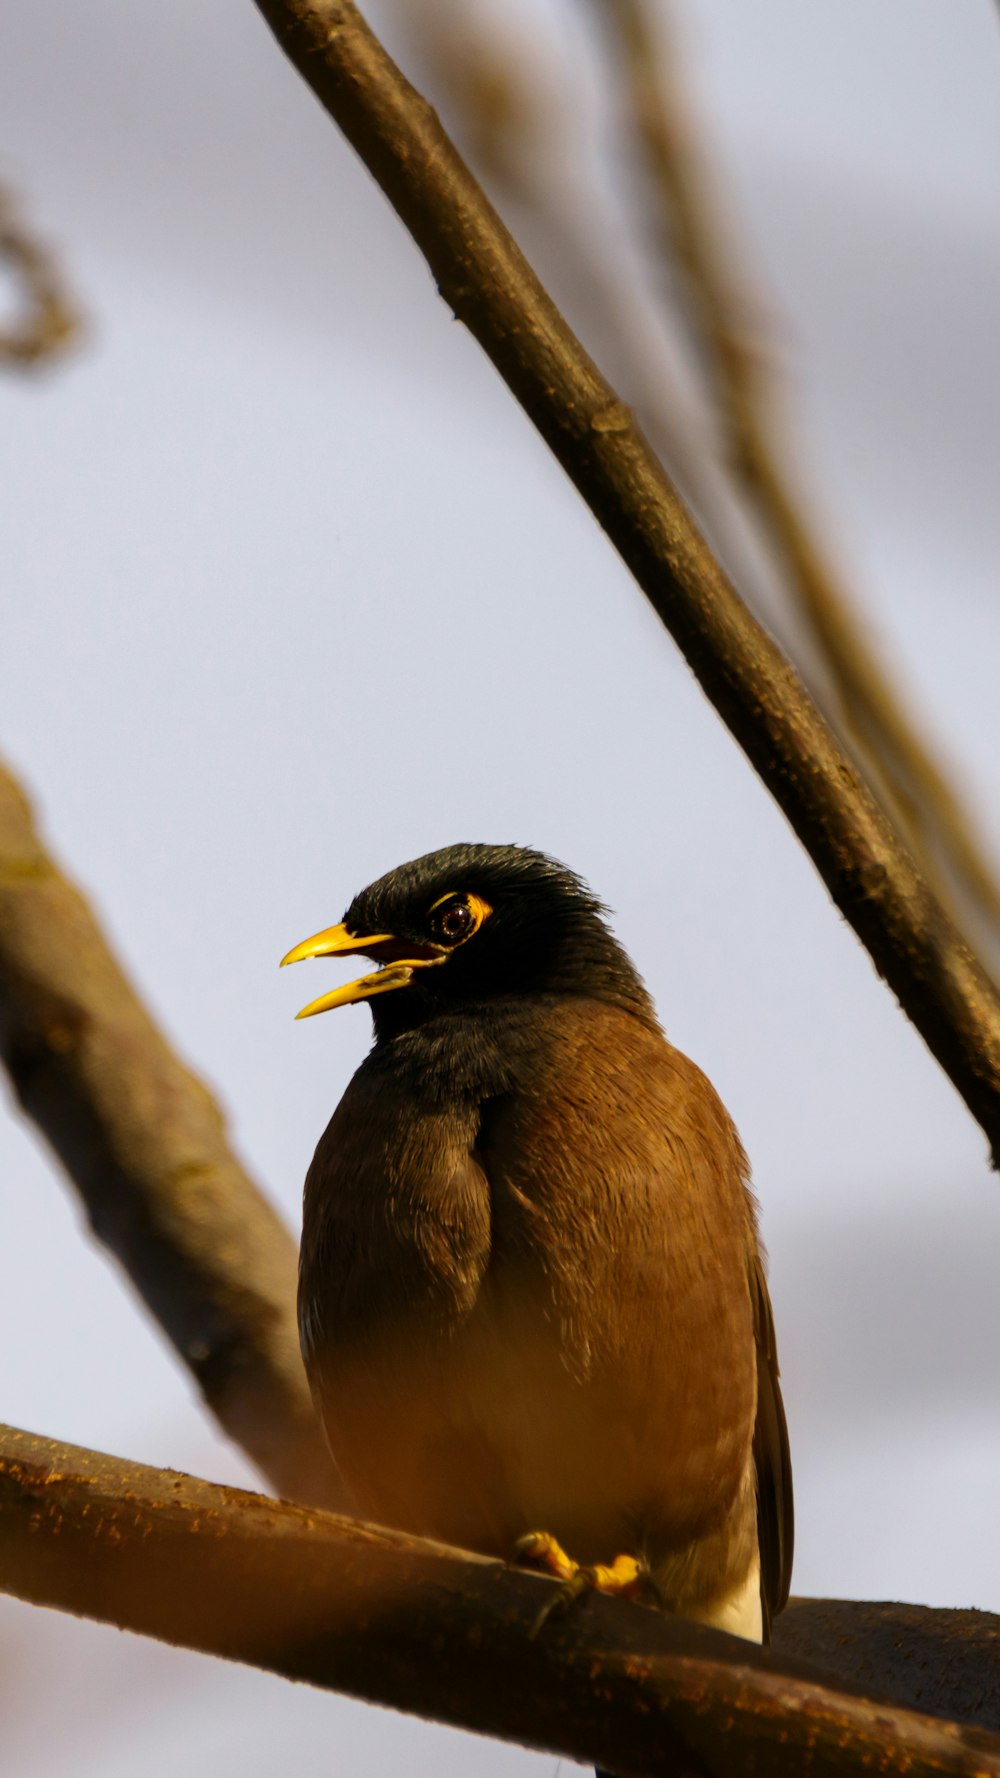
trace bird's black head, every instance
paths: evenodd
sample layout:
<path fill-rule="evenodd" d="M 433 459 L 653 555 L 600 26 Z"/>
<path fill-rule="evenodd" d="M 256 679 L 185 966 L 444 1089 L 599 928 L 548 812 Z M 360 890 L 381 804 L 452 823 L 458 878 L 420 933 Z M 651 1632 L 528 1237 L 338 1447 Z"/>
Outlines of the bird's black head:
<path fill-rule="evenodd" d="M 369 955 L 382 966 L 378 971 L 323 996 L 302 1010 L 301 1017 L 363 999 L 371 1000 L 376 1038 L 387 1037 L 447 1011 L 505 998 L 537 994 L 586 996 L 614 1002 L 648 1021 L 653 1017 L 650 999 L 629 958 L 605 925 L 604 909 L 572 871 L 540 853 L 515 846 L 454 845 L 398 867 L 355 896 L 340 925 L 319 933 L 290 952 L 284 962 L 329 955 Z"/>

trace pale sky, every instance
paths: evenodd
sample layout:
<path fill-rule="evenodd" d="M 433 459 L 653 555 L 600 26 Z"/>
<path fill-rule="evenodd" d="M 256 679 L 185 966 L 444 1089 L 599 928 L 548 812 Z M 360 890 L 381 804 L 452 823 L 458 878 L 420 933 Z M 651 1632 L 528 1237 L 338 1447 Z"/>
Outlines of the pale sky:
<path fill-rule="evenodd" d="M 0 30 L 0 172 L 62 255 L 92 320 L 86 347 L 45 377 L 0 382 L 5 595 L 0 750 L 33 790 L 53 847 L 95 900 L 126 962 L 182 1052 L 219 1090 L 240 1152 L 294 1225 L 311 1149 L 369 1039 L 364 1007 L 295 1025 L 304 984 L 277 959 L 392 864 L 453 840 L 520 841 L 564 857 L 609 904 L 673 1039 L 704 1065 L 738 1120 L 761 1199 L 797 1480 L 797 1592 L 1000 1608 L 995 1506 L 1000 1486 L 1000 1191 L 978 1130 L 831 905 L 814 871 L 585 509 L 473 343 L 438 301 L 423 263 L 367 176 L 281 59 L 251 5 L 7 4 Z M 1000 839 L 998 372 L 995 329 L 1000 293 L 1000 22 L 993 0 L 688 1 L 688 60 L 728 196 L 796 376 L 798 428 L 827 524 L 860 599 L 996 841 Z M 0 1600 L 0 1773 L 107 1778 L 269 1774 L 489 1778 L 553 1772 L 554 1762 Z M 73 1197 L 14 1110 L 0 1117 L 0 1317 L 4 1418 L 35 1431 L 217 1478 L 257 1480 L 200 1411 L 188 1378 L 82 1224 Z M 548 38 L 573 11 L 570 0 L 544 0 Z"/>

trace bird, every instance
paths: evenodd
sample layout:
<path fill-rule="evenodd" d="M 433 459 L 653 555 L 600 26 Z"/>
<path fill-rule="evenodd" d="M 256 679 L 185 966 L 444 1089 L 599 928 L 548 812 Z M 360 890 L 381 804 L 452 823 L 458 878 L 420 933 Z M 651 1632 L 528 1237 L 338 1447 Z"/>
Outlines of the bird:
<path fill-rule="evenodd" d="M 362 956 L 376 969 L 309 1002 L 298 1018 L 365 1001 L 371 1007 L 374 1040 L 320 1139 L 305 1182 L 299 1280 L 299 1327 L 304 1363 L 335 1466 L 365 1518 L 556 1574 L 570 1593 L 588 1586 L 645 1598 L 666 1611 L 761 1642 L 788 1597 L 793 1539 L 791 1467 L 770 1300 L 747 1161 L 732 1121 L 706 1075 L 666 1038 L 640 975 L 610 927 L 607 911 L 575 872 L 539 851 L 514 845 L 454 844 L 393 869 L 354 897 L 341 922 L 296 945 L 282 961 Z"/>

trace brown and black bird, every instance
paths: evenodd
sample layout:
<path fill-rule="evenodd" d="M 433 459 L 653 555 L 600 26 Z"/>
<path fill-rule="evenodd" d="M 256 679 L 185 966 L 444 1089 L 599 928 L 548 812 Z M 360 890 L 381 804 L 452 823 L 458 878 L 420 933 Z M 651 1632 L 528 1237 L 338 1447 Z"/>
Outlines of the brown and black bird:
<path fill-rule="evenodd" d="M 666 1609 L 759 1641 L 787 1599 L 792 1547 L 792 1484 L 772 1322 L 745 1156 L 730 1118 L 705 1075 L 665 1040 L 643 983 L 581 879 L 541 853 L 511 846 L 454 845 L 393 870 L 355 898 L 341 923 L 298 945 L 284 960 L 363 954 L 381 967 L 309 1004 L 300 1017 L 363 1000 L 371 1002 L 375 1041 L 322 1135 L 306 1181 L 298 1306 L 303 1355 L 334 1459 L 366 1517 L 503 1558 L 518 1553 L 615 1591 L 647 1585 Z"/>

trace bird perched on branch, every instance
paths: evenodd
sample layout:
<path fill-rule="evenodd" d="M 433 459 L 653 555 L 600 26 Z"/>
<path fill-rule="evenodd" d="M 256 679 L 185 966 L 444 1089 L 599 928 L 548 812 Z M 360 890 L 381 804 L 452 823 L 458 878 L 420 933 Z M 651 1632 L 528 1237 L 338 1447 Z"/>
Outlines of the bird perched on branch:
<path fill-rule="evenodd" d="M 299 1017 L 367 1000 L 375 1039 L 320 1140 L 306 1183 L 298 1307 L 304 1359 L 334 1459 L 366 1517 L 482 1552 L 540 1563 L 574 1587 L 649 1593 L 667 1609 L 759 1641 L 787 1598 L 792 1544 L 791 1478 L 773 1329 L 745 1157 L 731 1120 L 704 1074 L 664 1038 L 645 987 L 594 898 L 574 873 L 537 852 L 510 846 L 458 845 L 402 865 L 356 896 L 342 922 L 295 947 L 283 961 L 362 954 L 380 967 L 314 1000 Z"/>

